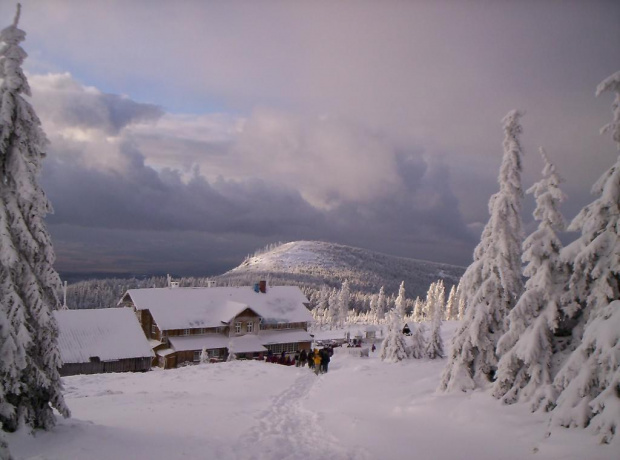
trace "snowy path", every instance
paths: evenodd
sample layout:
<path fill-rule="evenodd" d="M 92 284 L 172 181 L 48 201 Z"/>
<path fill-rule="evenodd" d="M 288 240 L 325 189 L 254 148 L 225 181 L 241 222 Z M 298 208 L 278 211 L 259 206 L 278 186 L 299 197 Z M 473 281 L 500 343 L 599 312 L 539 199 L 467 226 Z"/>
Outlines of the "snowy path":
<path fill-rule="evenodd" d="M 238 447 L 239 458 L 247 458 L 251 460 L 292 460 L 312 458 L 318 460 L 363 460 L 369 458 L 367 454 L 359 449 L 352 451 L 348 450 L 333 436 L 321 426 L 319 414 L 304 406 L 310 392 L 325 376 L 317 376 L 309 370 L 302 375 L 287 389 L 273 399 L 271 406 L 258 417 L 258 424 L 251 428 L 246 435 L 241 435 L 242 445 Z"/>

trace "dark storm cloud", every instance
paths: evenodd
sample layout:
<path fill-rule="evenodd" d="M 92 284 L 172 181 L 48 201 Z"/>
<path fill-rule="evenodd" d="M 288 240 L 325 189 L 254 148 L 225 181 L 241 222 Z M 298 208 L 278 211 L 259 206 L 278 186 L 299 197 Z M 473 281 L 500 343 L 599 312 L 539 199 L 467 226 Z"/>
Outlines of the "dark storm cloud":
<path fill-rule="evenodd" d="M 191 268 L 205 267 L 204 254 L 211 254 L 211 263 L 219 267 L 230 268 L 240 262 L 242 256 L 268 242 L 302 239 L 319 239 L 351 244 L 362 244 L 366 247 L 403 256 L 423 258 L 439 258 L 454 263 L 466 263 L 470 254 L 468 246 L 472 243 L 448 184 L 448 169 L 441 165 L 429 166 L 421 159 L 408 161 L 418 166 L 402 169 L 403 181 L 422 191 L 408 194 L 395 193 L 365 202 L 346 201 L 330 211 L 311 206 L 295 191 L 275 184 L 253 179 L 242 182 L 219 179 L 211 183 L 198 174 L 184 182 L 179 172 L 167 169 L 158 172 L 145 164 L 142 154 L 133 147 L 126 145 L 120 150 L 128 165 L 124 173 L 89 168 L 76 161 L 47 160 L 42 183 L 55 207 L 55 213 L 47 217 L 57 242 L 60 266 L 81 265 L 85 271 L 95 271 L 91 259 L 96 259 L 100 267 L 123 267 L 123 271 L 147 271 L 146 266 L 156 267 L 162 260 L 168 260 L 168 266 L 185 273 Z M 217 246 L 218 239 L 236 242 L 237 249 L 230 252 L 228 258 L 222 254 L 215 257 L 215 247 L 193 251 L 190 241 L 197 240 Z M 90 240 L 94 234 L 103 235 L 92 245 Z M 180 259 L 185 261 L 185 269 L 174 264 Z M 137 237 L 141 243 L 130 245 Z"/>
<path fill-rule="evenodd" d="M 125 172 L 110 171 L 86 167 L 75 161 L 51 161 L 46 164 L 43 182 L 50 198 L 55 205 L 55 214 L 48 219 L 53 224 L 67 224 L 92 227 L 139 230 L 174 230 L 216 232 L 234 232 L 259 235 L 272 234 L 278 229 L 285 229 L 289 226 L 307 226 L 314 222 L 320 224 L 320 214 L 304 201 L 296 191 L 274 187 L 257 180 L 238 183 L 220 179 L 211 185 L 205 178 L 195 174 L 188 182 L 184 181 L 178 171 L 166 169 L 159 172 L 145 165 L 142 154 L 130 146 L 125 145 L 120 150 L 123 157 L 127 159 Z"/>

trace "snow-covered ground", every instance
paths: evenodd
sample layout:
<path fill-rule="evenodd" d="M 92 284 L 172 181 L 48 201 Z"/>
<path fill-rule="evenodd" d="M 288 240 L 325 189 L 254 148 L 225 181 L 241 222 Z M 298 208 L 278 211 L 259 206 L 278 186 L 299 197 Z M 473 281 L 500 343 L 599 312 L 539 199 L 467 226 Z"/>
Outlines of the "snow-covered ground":
<path fill-rule="evenodd" d="M 336 350 L 329 373 L 317 377 L 307 369 L 247 361 L 203 365 L 141 374 L 107 374 L 64 378 L 66 398 L 74 417 L 60 422 L 51 432 L 38 432 L 34 437 L 22 431 L 8 436 L 11 451 L 17 459 L 99 460 L 118 459 L 257 459 L 475 459 L 479 460 L 516 459 L 608 460 L 620 458 L 620 443 L 617 435 L 613 445 L 599 445 L 596 438 L 584 430 L 557 430 L 546 438 L 547 418 L 546 414 L 531 414 L 525 405 L 504 406 L 486 393 L 444 394 L 435 392 L 445 361 L 411 360 L 395 364 L 382 363 L 376 352 L 366 359 L 351 355 L 348 348 Z M 442 329 L 447 346 L 456 324 L 447 322 Z"/>

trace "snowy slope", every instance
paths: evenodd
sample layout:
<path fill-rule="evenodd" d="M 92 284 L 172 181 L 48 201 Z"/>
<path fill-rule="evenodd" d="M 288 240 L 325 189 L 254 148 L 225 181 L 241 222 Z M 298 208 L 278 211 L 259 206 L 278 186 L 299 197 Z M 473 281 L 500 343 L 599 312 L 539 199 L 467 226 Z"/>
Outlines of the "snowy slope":
<path fill-rule="evenodd" d="M 142 374 L 112 374 L 64 377 L 66 399 L 73 413 L 73 419 L 61 420 L 51 432 L 42 432 L 33 437 L 24 432 L 7 435 L 15 459 L 58 460 L 82 459 L 95 460 L 133 459 L 138 460 L 214 459 L 294 460 L 301 459 L 328 460 L 416 459 L 423 460 L 471 459 L 484 460 L 552 460 L 612 460 L 620 453 L 619 437 L 610 445 L 599 445 L 596 437 L 581 429 L 559 429 L 546 438 L 547 414 L 531 414 L 525 405 L 505 406 L 485 392 L 447 394 L 435 392 L 445 360 L 410 360 L 395 364 L 383 363 L 375 354 L 369 358 L 354 357 L 341 347 L 334 356 L 328 374 L 316 376 L 306 369 L 250 361 L 210 364 Z M 457 323 L 446 322 L 443 329 L 444 340 L 448 343 Z"/>
<path fill-rule="evenodd" d="M 314 241 L 298 241 L 285 244 L 247 258 L 241 265 L 219 277 L 218 282 L 237 282 L 250 281 L 262 277 L 270 279 L 272 284 L 293 283 L 318 289 L 324 284 L 338 288 L 343 280 L 348 279 L 352 290 L 367 293 L 378 293 L 379 289 L 384 285 L 388 294 L 397 292 L 400 282 L 404 280 L 408 298 L 423 297 L 432 282 L 443 279 L 448 289 L 453 284 L 457 283 L 465 268 L 450 265 L 386 255 L 363 249 L 331 243 Z"/>

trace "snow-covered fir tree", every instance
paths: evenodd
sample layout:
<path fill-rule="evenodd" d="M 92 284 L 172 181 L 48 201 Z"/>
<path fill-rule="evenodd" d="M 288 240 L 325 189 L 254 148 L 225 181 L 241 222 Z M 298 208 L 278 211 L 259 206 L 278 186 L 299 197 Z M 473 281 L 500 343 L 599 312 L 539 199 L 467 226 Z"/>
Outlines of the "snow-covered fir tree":
<path fill-rule="evenodd" d="M 328 314 L 329 302 L 329 296 L 330 292 L 328 287 L 324 284 L 321 288 L 319 295 L 319 299 L 317 305 L 313 311 L 313 314 L 319 326 L 321 326 L 327 322 L 326 318 Z"/>
<path fill-rule="evenodd" d="M 441 280 L 432 285 L 433 287 L 427 298 L 428 311 L 431 328 L 430 336 L 425 349 L 425 356 L 431 359 L 444 356 L 444 352 L 443 341 L 441 337 L 440 330 L 442 322 L 445 294 L 445 289 L 442 281 Z"/>
<path fill-rule="evenodd" d="M 554 378 L 553 385 L 557 398 L 550 402 L 557 404 L 552 413 L 552 424 L 566 426 L 591 426 L 600 436 L 602 442 L 610 442 L 620 426 L 620 342 L 619 338 L 620 278 L 620 155 L 618 160 L 594 185 L 592 191 L 597 197 L 593 202 L 583 208 L 569 226 L 569 230 L 582 232 L 580 238 L 563 250 L 562 257 L 568 261 L 572 261 L 572 271 L 569 282 L 569 302 L 562 312 L 576 320 L 576 325 L 573 330 L 573 336 L 578 346 Z M 607 90 L 615 93 L 613 108 L 614 121 L 603 128 L 602 132 L 611 131 L 613 139 L 620 151 L 620 70 L 604 80 L 597 88 L 597 96 Z"/>
<path fill-rule="evenodd" d="M 408 358 L 407 350 L 407 346 L 404 335 L 402 332 L 402 321 L 396 311 L 392 308 L 387 316 L 388 333 L 382 342 L 380 352 L 380 356 L 383 361 L 394 363 Z"/>
<path fill-rule="evenodd" d="M 406 296 L 404 282 L 403 280 L 400 285 L 399 290 L 398 296 L 395 301 L 395 305 L 397 310 L 398 315 L 400 316 L 401 320 L 405 320 L 407 303 L 406 300 Z"/>
<path fill-rule="evenodd" d="M 21 66 L 27 55 L 19 44 L 25 39 L 25 32 L 17 27 L 20 13 L 19 7 L 13 24 L 0 32 L 0 175 L 0 341 L 0 388 L 0 421 L 4 430 L 13 431 L 22 422 L 34 428 L 49 428 L 55 424 L 54 408 L 67 418 L 70 414 L 62 395 L 62 386 L 58 370 L 61 364 L 57 341 L 58 329 L 51 311 L 60 306 L 59 295 L 61 288 L 60 278 L 53 267 L 55 256 L 50 237 L 44 223 L 44 217 L 53 210 L 38 182 L 46 141 L 38 116 L 23 95 L 30 95 L 30 88 Z"/>
<path fill-rule="evenodd" d="M 349 284 L 348 280 L 345 280 L 342 284 L 341 289 L 338 296 L 338 324 L 342 327 L 346 323 L 347 317 L 349 311 L 349 307 L 351 296 Z"/>
<path fill-rule="evenodd" d="M 567 279 L 566 265 L 559 259 L 562 246 L 556 232 L 564 230 L 565 222 L 558 208 L 565 197 L 558 185 L 563 181 L 556 172 L 553 164 L 549 162 L 545 153 L 541 148 L 541 155 L 544 161 L 543 178 L 526 192 L 534 195 L 536 199 L 535 220 L 540 222 L 538 227 L 523 243 L 523 261 L 526 265 L 524 275 L 528 277 L 524 292 L 509 316 L 509 328 L 498 342 L 497 353 L 501 357 L 498 364 L 497 378 L 494 384 L 493 395 L 508 403 L 516 402 L 520 397 L 526 400 L 532 400 L 535 410 L 545 397 L 552 379 L 551 372 L 552 360 L 554 352 L 553 335 L 558 323 L 560 303 Z"/>
<path fill-rule="evenodd" d="M 446 303 L 444 319 L 448 320 L 457 320 L 459 313 L 458 314 L 459 301 L 457 287 L 456 285 L 453 285 L 450 290 L 447 302 Z"/>
<path fill-rule="evenodd" d="M 409 348 L 409 353 L 412 358 L 416 359 L 420 359 L 425 357 L 426 353 L 427 344 L 425 336 L 426 330 L 426 325 L 422 322 L 410 324 L 411 336 L 411 344 Z"/>
<path fill-rule="evenodd" d="M 458 320 L 462 320 L 465 316 L 466 304 L 465 300 L 462 294 L 461 284 L 460 281 L 457 287 L 457 293 L 456 295 L 458 299 Z"/>
<path fill-rule="evenodd" d="M 385 291 L 384 287 L 382 286 L 378 295 L 377 300 L 377 318 L 378 322 L 384 320 L 386 312 L 387 302 Z"/>
<path fill-rule="evenodd" d="M 330 328 L 336 323 L 338 318 L 339 298 L 339 291 L 335 288 L 333 288 L 330 293 L 328 300 L 328 305 L 326 317 L 326 324 L 330 324 Z"/>
<path fill-rule="evenodd" d="M 412 313 L 414 321 L 419 322 L 423 321 L 423 312 L 425 305 L 423 301 L 418 297 L 417 297 L 414 303 L 413 313 Z"/>
<path fill-rule="evenodd" d="M 502 121 L 505 135 L 503 144 L 504 152 L 498 180 L 500 189 L 489 201 L 490 218 L 482 233 L 481 240 L 474 252 L 474 260 L 461 279 L 464 299 L 467 305 L 463 323 L 454 336 L 450 358 L 443 373 L 440 388 L 447 391 L 458 390 L 464 391 L 485 385 L 494 378 L 498 359 L 495 351 L 497 342 L 506 329 L 507 316 L 521 294 L 523 287 L 521 275 L 521 252 L 522 234 L 521 211 L 522 192 L 521 181 L 521 159 L 522 153 L 519 137 L 522 131 L 519 121 L 521 114 L 517 111 L 510 111 Z"/>

